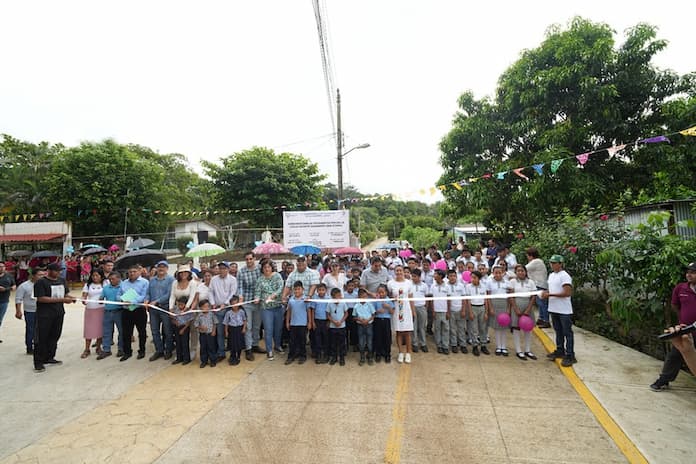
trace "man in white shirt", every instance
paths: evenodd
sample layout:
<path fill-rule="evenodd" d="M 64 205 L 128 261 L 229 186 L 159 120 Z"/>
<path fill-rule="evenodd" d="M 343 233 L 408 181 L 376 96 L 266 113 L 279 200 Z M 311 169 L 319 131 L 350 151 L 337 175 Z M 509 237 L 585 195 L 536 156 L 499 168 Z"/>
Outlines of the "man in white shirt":
<path fill-rule="evenodd" d="M 548 290 L 548 285 L 547 281 L 548 275 L 547 269 L 545 263 L 540 258 L 538 250 L 533 247 L 529 247 L 526 251 L 528 263 L 526 267 L 529 278 L 535 282 L 537 290 Z M 539 312 L 537 326 L 541 328 L 547 328 L 551 327 L 549 321 L 548 304 L 548 300 L 543 298 L 537 297 L 536 302 Z"/>
<path fill-rule="evenodd" d="M 229 305 L 232 298 L 238 291 L 237 279 L 229 274 L 229 265 L 225 262 L 218 263 L 219 274 L 212 278 L 210 284 L 209 301 L 212 309 L 218 309 L 217 315 L 216 339 L 217 337 L 217 362 L 224 360 L 225 356 L 225 341 L 223 320 L 226 313 L 231 309 L 227 307 Z"/>
<path fill-rule="evenodd" d="M 577 362 L 574 353 L 574 337 L 572 329 L 572 317 L 573 311 L 571 299 L 573 289 L 571 276 L 563 268 L 564 258 L 560 255 L 553 255 L 549 261 L 553 272 L 548 277 L 548 290 L 542 292 L 542 298 L 548 298 L 549 306 L 549 311 L 556 336 L 556 350 L 546 357 L 551 360 L 562 358 L 561 366 L 568 367 Z"/>
<path fill-rule="evenodd" d="M 33 270 L 30 279 L 24 282 L 17 288 L 15 296 L 15 304 L 16 310 L 15 317 L 21 320 L 23 311 L 25 322 L 25 335 L 26 353 L 33 356 L 34 344 L 34 334 L 36 319 L 36 301 L 34 297 L 34 283 L 41 278 L 45 276 L 45 270 L 37 268 Z"/>

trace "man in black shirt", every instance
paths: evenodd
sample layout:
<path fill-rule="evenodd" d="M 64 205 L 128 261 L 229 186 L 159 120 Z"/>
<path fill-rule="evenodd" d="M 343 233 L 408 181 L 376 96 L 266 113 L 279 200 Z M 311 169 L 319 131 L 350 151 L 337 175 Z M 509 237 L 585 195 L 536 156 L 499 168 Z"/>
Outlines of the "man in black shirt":
<path fill-rule="evenodd" d="M 69 289 L 65 280 L 60 277 L 60 265 L 52 263 L 47 266 L 47 275 L 35 283 L 34 292 L 37 302 L 34 359 L 34 371 L 39 372 L 45 371 L 45 364 L 62 364 L 62 362 L 55 359 L 57 344 L 61 335 L 64 316 L 64 303 L 74 303 L 76 299 L 68 295 Z"/>

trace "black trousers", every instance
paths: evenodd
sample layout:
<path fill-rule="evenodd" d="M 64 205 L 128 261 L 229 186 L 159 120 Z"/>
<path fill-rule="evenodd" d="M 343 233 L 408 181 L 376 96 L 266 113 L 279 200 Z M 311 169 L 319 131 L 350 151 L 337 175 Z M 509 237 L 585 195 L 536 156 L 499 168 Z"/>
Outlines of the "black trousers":
<path fill-rule="evenodd" d="M 42 365 L 47 361 L 55 358 L 57 348 L 57 344 L 62 332 L 64 313 L 46 312 L 38 312 L 37 310 L 34 335 L 34 363 L 35 367 Z"/>
<path fill-rule="evenodd" d="M 133 354 L 131 343 L 132 337 L 134 333 L 134 327 L 137 328 L 139 341 L 139 352 L 145 353 L 146 338 L 147 314 L 143 307 L 138 307 L 133 311 L 127 310 L 123 311 L 122 321 L 123 331 L 123 348 L 124 354 L 129 355 Z"/>
<path fill-rule="evenodd" d="M 182 334 L 180 332 L 183 327 L 175 327 L 176 353 L 176 359 L 182 361 L 191 361 L 190 352 L 190 327 L 186 327 Z"/>
<path fill-rule="evenodd" d="M 311 332 L 312 336 L 311 338 L 310 336 L 312 352 L 317 356 L 328 353 L 329 340 L 328 337 L 328 320 L 322 320 L 314 319 L 315 327 Z"/>
<path fill-rule="evenodd" d="M 347 340 L 349 346 L 358 346 L 358 331 L 357 324 L 353 316 L 353 308 L 349 308 L 348 311 L 349 314 L 346 321 Z"/>
<path fill-rule="evenodd" d="M 329 356 L 333 358 L 341 357 L 339 358 L 345 357 L 346 353 L 346 328 L 329 328 Z"/>
<path fill-rule="evenodd" d="M 307 326 L 291 326 L 289 332 L 290 337 L 289 348 L 289 358 L 306 358 L 306 346 Z"/>
<path fill-rule="evenodd" d="M 242 332 L 243 326 L 228 326 L 227 348 L 230 352 L 230 359 L 234 359 L 239 360 L 242 352 L 245 348 L 245 342 L 244 335 Z"/>
<path fill-rule="evenodd" d="M 385 357 L 390 355 L 391 347 L 391 320 L 384 318 L 375 318 L 373 325 L 373 347 L 375 355 Z"/>
<path fill-rule="evenodd" d="M 681 352 L 672 345 L 670 352 L 668 352 L 665 358 L 662 370 L 660 374 L 660 380 L 664 382 L 671 382 L 675 380 L 680 371 L 684 361 Z"/>
<path fill-rule="evenodd" d="M 217 341 L 215 337 L 208 333 L 199 333 L 200 356 L 200 360 L 202 363 L 206 363 L 209 361 L 216 361 L 217 357 Z"/>

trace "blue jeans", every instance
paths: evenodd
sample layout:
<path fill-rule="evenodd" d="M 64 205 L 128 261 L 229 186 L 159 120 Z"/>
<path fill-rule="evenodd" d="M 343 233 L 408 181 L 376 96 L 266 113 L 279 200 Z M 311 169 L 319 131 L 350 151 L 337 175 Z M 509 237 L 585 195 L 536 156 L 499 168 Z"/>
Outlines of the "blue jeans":
<path fill-rule="evenodd" d="M 30 312 L 24 311 L 25 325 L 26 325 L 25 332 L 25 344 L 27 350 L 33 350 L 33 345 L 35 328 L 36 320 L 36 312 Z"/>
<path fill-rule="evenodd" d="M 358 324 L 357 323 L 358 345 L 361 353 L 367 351 L 370 355 L 373 351 L 373 325 L 371 324 L 366 325 Z"/>
<path fill-rule="evenodd" d="M 113 337 L 113 328 L 115 323 L 118 330 L 119 337 L 118 340 L 118 348 L 121 352 L 123 346 L 122 339 L 122 316 L 123 310 L 104 310 L 103 330 L 102 349 L 106 352 L 111 352 L 111 345 Z"/>
<path fill-rule="evenodd" d="M 216 315 L 218 322 L 216 325 L 216 342 L 217 347 L 216 349 L 218 358 L 225 357 L 225 346 L 226 348 L 224 329 L 223 320 L 227 312 L 231 310 L 229 308 L 217 311 Z"/>
<path fill-rule="evenodd" d="M 549 322 L 548 302 L 548 298 L 544 299 L 538 296 L 536 298 L 536 303 L 539 310 L 539 319 L 540 319 L 546 322 Z M 538 286 L 536 290 L 548 290 Z"/>
<path fill-rule="evenodd" d="M 556 352 L 565 356 L 566 357 L 574 357 L 574 335 L 572 329 L 572 319 L 570 314 L 566 314 L 550 313 L 553 327 L 556 334 Z"/>
<path fill-rule="evenodd" d="M 158 353 L 172 353 L 173 349 L 172 325 L 169 315 L 158 310 L 154 309 L 149 309 L 151 330 L 155 347 L 155 351 Z M 161 324 L 164 337 L 164 342 L 162 339 L 162 334 L 160 331 L 160 324 Z"/>
<path fill-rule="evenodd" d="M 267 353 L 271 353 L 273 348 L 273 342 L 275 342 L 275 348 L 281 348 L 281 335 L 283 323 L 283 308 L 279 306 L 275 308 L 264 309 L 262 315 L 264 330 L 264 337 Z"/>
<path fill-rule="evenodd" d="M 2 322 L 6 313 L 9 302 L 3 302 L 5 303 L 0 303 L 0 327 L 2 324 Z"/>

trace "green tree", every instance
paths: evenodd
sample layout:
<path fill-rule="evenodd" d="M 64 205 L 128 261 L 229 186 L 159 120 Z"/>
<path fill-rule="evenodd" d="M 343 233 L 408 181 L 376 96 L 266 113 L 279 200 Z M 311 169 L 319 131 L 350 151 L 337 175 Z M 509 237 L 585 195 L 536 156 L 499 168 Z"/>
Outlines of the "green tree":
<path fill-rule="evenodd" d="M 401 239 L 408 241 L 414 249 L 427 248 L 434 244 L 440 244 L 442 237 L 442 233 L 441 231 L 426 227 L 421 227 L 405 226 L 401 232 Z"/>
<path fill-rule="evenodd" d="M 282 222 L 281 206 L 289 206 L 309 204 L 321 201 L 322 193 L 321 181 L 327 177 L 319 173 L 317 164 L 302 156 L 289 153 L 276 154 L 272 149 L 255 147 L 231 155 L 223 159 L 220 165 L 209 162 L 203 163 L 206 174 L 211 178 L 213 199 L 217 206 L 224 209 L 248 209 L 252 210 L 241 215 L 259 226 L 280 226 Z M 318 209 L 315 205 L 311 209 Z"/>
<path fill-rule="evenodd" d="M 445 193 L 447 200 L 454 205 L 453 216 L 470 214 L 481 208 L 485 210 L 484 225 L 504 235 L 546 219 L 547 215 L 565 208 L 576 212 L 584 206 L 610 208 L 628 188 L 636 192 L 652 182 L 656 163 L 662 163 L 669 146 L 647 145 L 636 148 L 631 144 L 620 156 L 612 157 L 605 151 L 592 155 L 579 172 L 573 159 L 563 163 L 555 174 L 550 173 L 548 162 L 616 144 L 630 143 L 642 137 L 664 134 L 666 128 L 676 130 L 688 127 L 690 110 L 679 107 L 695 90 L 693 75 L 679 76 L 672 72 L 658 69 L 650 62 L 655 54 L 665 48 L 666 42 L 656 38 L 655 28 L 642 23 L 628 30 L 623 44 L 615 47 L 614 32 L 608 25 L 575 18 L 566 29 L 553 26 L 539 47 L 524 51 L 519 59 L 500 76 L 495 98 L 476 99 L 469 91 L 459 98 L 459 111 L 455 116 L 452 127 L 441 143 L 443 174 L 440 183 L 448 183 L 489 174 L 493 179 L 482 179 L 460 190 L 448 189 Z M 524 172 L 529 182 L 509 171 L 503 180 L 497 180 L 499 172 L 545 162 L 544 176 L 536 176 L 530 168 Z M 689 177 L 693 186 L 694 175 L 693 170 L 681 178 Z M 669 105 L 674 109 L 671 115 L 662 111 Z"/>
<path fill-rule="evenodd" d="M 53 210 L 66 219 L 73 221 L 73 235 L 102 235 L 123 233 L 126 213 L 128 207 L 128 232 L 133 233 L 159 231 L 164 229 L 169 220 L 165 215 L 152 214 L 153 210 L 167 209 L 177 204 L 180 195 L 172 197 L 168 191 L 160 189 L 167 175 L 162 167 L 148 159 L 139 156 L 127 147 L 110 140 L 98 143 L 83 143 L 79 146 L 65 150 L 56 156 L 46 176 L 45 182 L 46 196 Z"/>
<path fill-rule="evenodd" d="M 32 212 L 36 213 L 48 211 L 49 203 L 44 194 L 44 179 L 54 157 L 65 148 L 61 145 L 52 145 L 47 142 L 35 144 L 19 140 L 3 133 L 0 145 L 0 185 L 4 186 L 0 193 L 0 210 L 22 213 Z"/>

